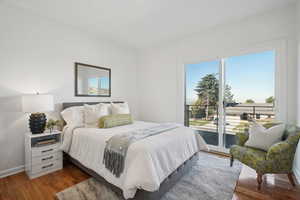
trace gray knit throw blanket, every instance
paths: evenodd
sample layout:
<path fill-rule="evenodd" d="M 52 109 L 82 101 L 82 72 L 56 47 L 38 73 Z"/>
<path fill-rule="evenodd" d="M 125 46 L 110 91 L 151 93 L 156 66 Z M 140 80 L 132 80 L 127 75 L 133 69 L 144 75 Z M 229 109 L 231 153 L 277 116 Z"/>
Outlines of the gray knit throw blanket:
<path fill-rule="evenodd" d="M 104 152 L 103 162 L 106 168 L 113 174 L 117 177 L 120 177 L 124 169 L 126 155 L 128 149 L 131 144 L 135 142 L 151 136 L 152 136 L 165 132 L 169 130 L 177 128 L 178 126 L 177 124 L 165 123 L 166 124 L 161 124 L 156 126 L 144 129 L 141 129 L 112 136 L 107 142 L 106 140 L 106 146 Z"/>

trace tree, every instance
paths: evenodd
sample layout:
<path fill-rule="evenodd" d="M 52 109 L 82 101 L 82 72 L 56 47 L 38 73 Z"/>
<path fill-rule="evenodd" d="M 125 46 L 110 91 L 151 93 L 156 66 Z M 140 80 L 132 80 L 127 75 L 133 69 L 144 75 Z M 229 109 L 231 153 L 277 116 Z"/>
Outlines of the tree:
<path fill-rule="evenodd" d="M 255 102 L 255 101 L 251 99 L 248 99 L 244 102 L 250 104 L 256 103 Z"/>
<path fill-rule="evenodd" d="M 208 113 L 209 107 L 207 106 L 214 106 L 217 104 L 218 100 L 218 92 L 219 84 L 215 74 L 209 74 L 205 76 L 198 82 L 198 83 L 195 89 L 195 90 L 197 93 L 199 102 L 201 102 L 203 103 L 201 104 L 206 106 L 206 119 L 208 119 Z"/>
<path fill-rule="evenodd" d="M 272 103 L 273 104 L 275 99 L 273 98 L 275 97 L 271 96 L 269 97 L 264 101 L 267 103 Z"/>
<path fill-rule="evenodd" d="M 195 89 L 197 93 L 198 97 L 197 104 L 199 105 L 206 106 L 206 119 L 208 119 L 209 111 L 209 106 L 215 106 L 218 104 L 219 96 L 219 82 L 217 78 L 216 77 L 217 74 L 209 74 L 205 76 L 198 82 L 198 83 Z M 229 103 L 233 103 L 234 102 L 233 97 L 234 96 L 231 92 L 231 87 L 228 85 L 225 86 L 224 96 L 224 100 Z"/>
<path fill-rule="evenodd" d="M 201 107 L 200 107 L 202 104 L 203 103 L 198 100 L 200 99 L 196 100 L 197 101 L 193 102 L 191 107 L 189 108 L 191 108 L 191 112 L 192 118 L 196 118 L 200 111 Z"/>
<path fill-rule="evenodd" d="M 226 103 L 235 103 L 235 100 L 233 98 L 234 96 L 231 92 L 231 88 L 228 84 L 227 86 L 226 84 L 224 94 L 224 99 Z"/>

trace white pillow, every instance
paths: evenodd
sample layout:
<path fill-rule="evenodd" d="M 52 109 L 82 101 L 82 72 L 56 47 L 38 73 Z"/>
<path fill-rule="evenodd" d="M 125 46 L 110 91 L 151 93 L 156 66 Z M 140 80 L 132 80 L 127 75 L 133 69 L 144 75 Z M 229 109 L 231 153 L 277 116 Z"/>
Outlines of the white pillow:
<path fill-rule="evenodd" d="M 62 117 L 67 124 L 69 125 L 71 124 L 77 126 L 83 126 L 84 124 L 84 107 L 82 106 L 74 106 L 76 107 L 71 107 L 66 109 L 61 112 Z"/>
<path fill-rule="evenodd" d="M 111 106 L 112 114 L 130 114 L 130 112 L 129 107 L 127 102 L 123 103 L 111 103 Z"/>
<path fill-rule="evenodd" d="M 246 141 L 245 146 L 251 147 L 268 151 L 269 148 L 274 144 L 281 141 L 285 129 L 285 125 L 283 124 L 276 125 L 268 129 L 267 129 L 261 125 L 255 122 L 254 122 L 252 126 L 250 127 L 249 132 L 249 138 L 247 142 Z"/>
<path fill-rule="evenodd" d="M 88 128 L 93 128 L 91 127 L 97 128 L 98 126 L 98 119 L 102 117 L 110 114 L 109 107 L 110 109 L 110 104 L 98 103 L 100 104 L 93 105 L 89 105 L 85 104 L 84 107 L 85 124 L 83 125 Z"/>

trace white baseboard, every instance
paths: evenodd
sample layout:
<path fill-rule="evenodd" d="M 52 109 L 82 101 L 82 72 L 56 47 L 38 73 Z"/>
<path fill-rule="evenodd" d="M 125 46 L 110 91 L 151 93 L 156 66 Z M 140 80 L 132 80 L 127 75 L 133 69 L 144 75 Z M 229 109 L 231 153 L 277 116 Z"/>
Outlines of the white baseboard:
<path fill-rule="evenodd" d="M 0 171 L 0 178 L 2 178 L 18 173 L 24 171 L 24 165 L 19 166 L 14 168 L 7 169 L 2 171 Z"/>

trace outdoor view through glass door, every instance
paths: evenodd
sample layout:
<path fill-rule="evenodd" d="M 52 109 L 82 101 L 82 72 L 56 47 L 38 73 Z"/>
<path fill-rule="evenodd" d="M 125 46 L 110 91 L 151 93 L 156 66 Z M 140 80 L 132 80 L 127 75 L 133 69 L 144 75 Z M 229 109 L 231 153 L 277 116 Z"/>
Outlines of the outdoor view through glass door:
<path fill-rule="evenodd" d="M 266 123 L 274 120 L 274 111 L 275 101 L 274 97 L 275 85 L 274 79 L 275 75 L 275 51 L 267 51 L 265 52 L 231 57 L 218 60 L 185 65 L 186 75 L 186 92 L 185 121 L 186 125 L 192 127 L 197 133 L 202 135 L 205 141 L 209 144 L 216 147 L 217 150 L 226 151 L 231 145 L 235 144 L 235 136 L 237 132 L 245 131 L 249 126 L 250 120 L 253 119 L 260 123 Z"/>

